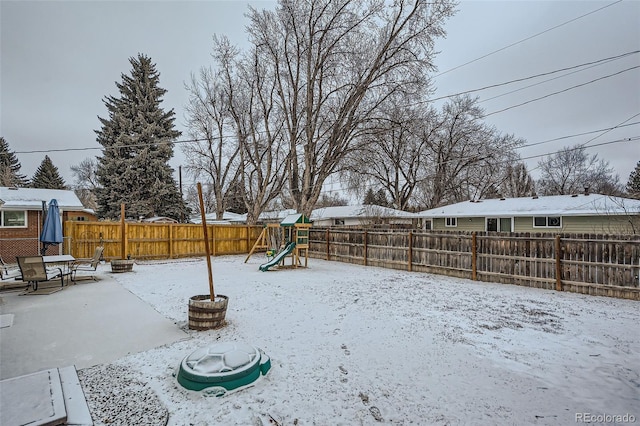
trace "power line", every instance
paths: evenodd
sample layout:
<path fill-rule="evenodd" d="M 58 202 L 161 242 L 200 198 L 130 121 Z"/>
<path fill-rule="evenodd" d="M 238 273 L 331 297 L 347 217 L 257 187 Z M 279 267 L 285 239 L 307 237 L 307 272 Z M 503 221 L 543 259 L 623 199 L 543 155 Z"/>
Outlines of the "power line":
<path fill-rule="evenodd" d="M 506 82 L 494 84 L 475 89 L 468 90 L 456 93 L 427 100 L 428 101 L 420 101 L 420 103 L 424 103 L 436 101 L 462 95 L 481 91 L 489 89 L 529 80 L 540 77 L 587 66 L 590 65 L 595 65 L 616 60 L 628 56 L 635 54 L 640 53 L 640 50 L 637 50 L 614 56 L 580 64 L 530 76 L 512 80 Z M 563 75 L 556 78 L 564 77 Z M 535 84 L 541 84 L 542 82 Z M 571 73 L 565 75 L 570 75 Z"/>
<path fill-rule="evenodd" d="M 431 102 L 479 91 L 502 86 L 564 71 L 615 60 L 628 56 L 640 53 L 640 50 L 627 52 L 622 54 L 556 70 L 491 85 L 423 101 L 419 101 L 410 105 L 414 105 Z M 502 112 L 571 90 L 580 87 L 635 69 L 640 67 L 636 66 L 621 71 L 552 93 L 515 105 L 483 115 L 482 118 Z M 112 147 L 81 147 L 79 148 L 72 148 L 48 149 L 21 151 L 14 151 L 15 154 L 31 154 L 42 153 L 65 152 L 75 152 L 108 149 Z M 153 142 L 157 145 L 168 144 L 183 144 L 201 142 L 206 142 L 207 138 L 196 138 L 187 140 L 173 141 L 164 141 Z M 118 146 L 112 148 L 128 148 L 149 146 L 149 143 L 140 143 Z M 221 138 L 235 138 L 237 135 L 220 135 Z M 256 133 L 265 133 L 262 131 L 256 131 Z"/>
<path fill-rule="evenodd" d="M 601 129 L 564 136 L 555 138 L 533 143 L 525 144 L 515 148 L 516 149 L 520 149 L 544 144 L 561 140 L 568 139 L 576 137 L 583 136 L 595 133 L 605 132 L 605 133 L 622 127 L 626 127 L 634 125 L 640 124 L 640 122 L 636 122 L 624 124 L 627 121 L 631 119 L 640 114 L 639 113 L 622 123 L 616 126 L 607 128 Z"/>
<path fill-rule="evenodd" d="M 627 127 L 640 124 L 640 121 L 629 123 L 625 123 L 634 118 L 640 114 L 640 112 L 616 126 L 567 135 L 532 143 L 522 145 L 514 149 L 520 149 L 544 144 L 557 141 L 596 133 L 613 131 L 618 128 Z M 47 149 L 43 150 L 19 151 L 14 151 L 15 154 L 27 154 L 40 153 L 65 152 L 86 151 L 104 149 L 103 147 L 86 147 L 82 148 Z M 167 143 L 180 144 L 193 143 L 202 141 L 206 141 L 206 139 L 191 139 L 172 142 L 160 142 L 157 144 L 169 144 Z M 122 148 L 139 147 L 146 146 L 149 144 L 133 144 L 122 146 Z M 225 135 L 225 137 L 233 137 L 229 136 Z"/>
<path fill-rule="evenodd" d="M 574 151 L 579 150 L 585 148 L 591 148 L 615 144 L 635 141 L 640 140 L 640 136 L 632 136 L 634 137 L 629 137 L 612 141 L 604 142 L 587 146 L 580 144 L 572 148 L 567 149 L 566 151 Z M 525 160 L 542 157 L 549 155 L 557 154 L 561 151 L 554 151 L 556 152 L 534 155 L 530 156 L 521 158 L 521 160 Z"/>
<path fill-rule="evenodd" d="M 501 48 L 491 52 L 472 60 L 447 70 L 435 75 L 434 78 L 435 78 L 473 63 L 492 55 L 524 42 L 561 27 L 590 15 L 598 12 L 614 5 L 621 2 L 623 0 L 618 0 L 609 4 L 577 17 L 547 29 L 533 35 L 520 40 Z"/>
<path fill-rule="evenodd" d="M 610 129 L 608 129 L 599 135 L 592 138 L 581 145 L 582 147 L 590 146 L 589 143 L 602 136 L 617 128 L 622 127 L 626 123 L 636 117 L 640 116 L 640 112 L 636 114 L 623 121 L 616 126 Z"/>
<path fill-rule="evenodd" d="M 640 135 L 636 136 L 628 137 L 623 138 L 591 145 L 587 146 L 580 144 L 567 149 L 564 148 L 556 151 L 543 153 L 520 158 L 519 160 L 526 160 L 543 157 L 560 153 L 562 151 L 576 151 L 585 148 L 593 148 L 603 146 L 632 142 L 640 140 Z M 351 187 L 343 187 L 339 189 L 329 190 L 323 190 L 322 193 L 328 193 L 349 191 L 351 190 L 360 189 L 360 187 L 353 186 Z M 457 161 L 464 161 L 464 160 L 473 157 L 461 157 L 439 163 L 442 164 Z M 495 165 L 507 164 L 512 162 L 512 160 L 503 160 L 495 162 Z M 376 186 L 378 183 L 368 183 L 363 185 L 362 184 L 363 189 Z M 189 183 L 182 185 L 186 187 L 194 187 L 196 183 Z M 332 181 L 328 184 L 339 184 L 341 183 Z M 232 197 L 229 199 L 240 199 L 240 197 Z M 528 171 L 530 172 L 537 169 L 537 167 Z M 419 180 L 422 181 L 427 180 L 428 178 Z M 618 126 L 611 128 L 612 130 Z"/>
<path fill-rule="evenodd" d="M 192 139 L 177 141 L 161 141 L 150 143 L 144 143 L 121 145 L 106 147 L 91 147 L 71 148 L 49 149 L 38 150 L 22 151 L 14 151 L 15 154 L 28 154 L 41 153 L 64 152 L 86 151 L 95 150 L 105 150 L 110 148 L 117 149 L 121 149 L 139 147 L 143 147 L 153 145 L 182 144 L 200 142 L 205 142 L 208 140 L 204 138 L 195 138 L 197 139 Z M 233 135 L 222 135 L 223 138 L 229 138 L 234 137 Z"/>
<path fill-rule="evenodd" d="M 627 72 L 640 67 L 640 65 L 625 69 L 621 71 L 598 78 L 590 81 L 566 88 L 562 90 L 550 93 L 546 95 L 523 102 L 519 104 L 513 105 L 503 109 L 484 114 L 481 118 L 485 118 L 492 115 L 510 110 L 540 100 L 584 86 L 589 84 Z"/>
<path fill-rule="evenodd" d="M 599 64 L 592 65 L 585 68 L 547 79 L 531 84 L 520 87 L 520 88 L 508 91 L 501 94 L 486 98 L 479 101 L 479 103 L 483 103 L 505 96 L 537 86 L 575 74 L 588 70 L 607 63 L 611 62 L 613 61 L 608 61 L 603 63 Z"/>

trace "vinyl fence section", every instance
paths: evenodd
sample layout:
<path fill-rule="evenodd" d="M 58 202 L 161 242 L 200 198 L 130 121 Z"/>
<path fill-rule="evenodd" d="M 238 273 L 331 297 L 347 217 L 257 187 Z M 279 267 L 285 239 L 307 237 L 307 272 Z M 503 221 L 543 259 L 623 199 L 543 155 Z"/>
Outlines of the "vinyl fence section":
<path fill-rule="evenodd" d="M 65 223 L 66 233 L 70 240 L 71 254 L 77 258 L 88 258 L 92 256 L 96 247 L 101 244 L 104 248 L 104 260 L 121 259 L 123 254 L 135 259 L 161 259 L 200 256 L 205 256 L 205 250 L 202 225 L 186 224 L 169 224 L 125 223 L 124 234 L 120 222 L 86 222 L 70 221 Z M 230 225 L 208 225 L 209 244 L 213 255 L 241 254 L 248 252 L 262 231 L 262 226 Z"/>
<path fill-rule="evenodd" d="M 325 229 L 311 228 L 309 256 L 331 260 L 380 267 L 433 273 L 477 280 L 596 295 L 640 300 L 640 236 L 628 235 L 623 236 L 568 234 L 538 234 L 526 233 L 512 234 L 469 232 L 428 232 L 339 229 Z"/>

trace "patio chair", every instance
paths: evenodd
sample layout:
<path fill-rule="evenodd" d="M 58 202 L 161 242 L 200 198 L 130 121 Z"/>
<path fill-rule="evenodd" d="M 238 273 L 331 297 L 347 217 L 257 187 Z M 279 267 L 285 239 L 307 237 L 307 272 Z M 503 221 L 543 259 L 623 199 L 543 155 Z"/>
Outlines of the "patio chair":
<path fill-rule="evenodd" d="M 97 271 L 97 267 L 100 263 L 103 254 L 104 248 L 103 246 L 98 246 L 95 250 L 92 258 L 76 259 L 71 265 L 71 279 L 74 283 L 76 280 L 78 271 L 93 272 Z M 95 281 L 96 279 L 95 275 L 90 275 L 90 278 Z"/>
<path fill-rule="evenodd" d="M 0 280 L 19 279 L 21 276 L 20 269 L 17 265 L 13 264 L 9 264 L 5 263 L 3 259 L 0 256 Z"/>
<path fill-rule="evenodd" d="M 22 257 L 17 257 L 18 265 L 20 269 L 23 281 L 32 285 L 34 292 L 38 287 L 38 283 L 49 281 L 60 278 L 61 286 L 64 286 L 64 278 L 69 272 L 65 273 L 62 268 L 52 267 L 46 267 L 44 262 L 42 256 L 20 256 Z"/>

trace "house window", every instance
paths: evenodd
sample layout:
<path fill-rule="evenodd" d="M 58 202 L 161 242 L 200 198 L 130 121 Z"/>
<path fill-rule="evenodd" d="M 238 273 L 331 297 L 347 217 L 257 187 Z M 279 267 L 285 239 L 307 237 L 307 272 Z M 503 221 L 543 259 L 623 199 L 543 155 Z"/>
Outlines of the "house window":
<path fill-rule="evenodd" d="M 337 226 L 344 225 L 345 223 L 343 219 L 334 219 L 334 225 L 339 225 Z"/>
<path fill-rule="evenodd" d="M 424 229 L 427 230 L 433 230 L 432 219 L 425 219 L 424 224 Z"/>
<path fill-rule="evenodd" d="M 557 216 L 541 216 L 533 218 L 533 228 L 559 228 L 562 226 L 561 222 L 561 217 Z"/>
<path fill-rule="evenodd" d="M 457 227 L 457 218 L 453 217 L 447 217 L 449 218 L 445 218 L 445 226 L 448 227 Z"/>
<path fill-rule="evenodd" d="M 1 224 L 0 226 L 5 227 L 27 227 L 27 211 L 1 211 Z"/>
<path fill-rule="evenodd" d="M 498 230 L 498 219 L 496 218 L 487 218 L 486 221 L 486 231 L 493 232 L 497 232 Z"/>

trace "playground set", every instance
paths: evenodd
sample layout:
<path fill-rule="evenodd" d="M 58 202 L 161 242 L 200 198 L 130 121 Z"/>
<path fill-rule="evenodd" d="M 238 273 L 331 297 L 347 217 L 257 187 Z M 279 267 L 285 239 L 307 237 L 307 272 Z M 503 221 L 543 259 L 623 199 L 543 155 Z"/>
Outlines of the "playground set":
<path fill-rule="evenodd" d="M 293 214 L 287 216 L 278 224 L 266 224 L 251 250 L 245 260 L 245 264 L 253 253 L 258 250 L 265 250 L 268 261 L 260 266 L 259 269 L 264 272 L 273 267 L 282 268 L 288 268 L 307 267 L 308 261 L 309 237 L 309 230 L 312 225 L 309 219 L 304 214 Z M 286 257 L 291 257 L 291 265 L 285 265 Z M 301 259 L 304 256 L 304 265 L 303 267 Z"/>

